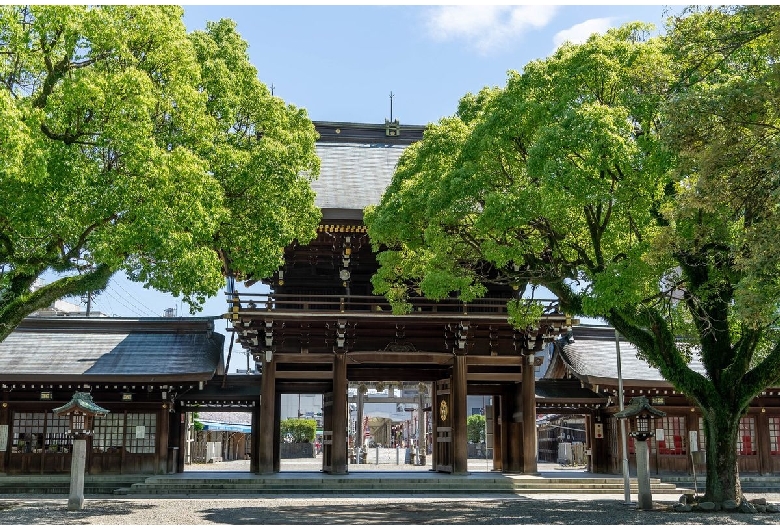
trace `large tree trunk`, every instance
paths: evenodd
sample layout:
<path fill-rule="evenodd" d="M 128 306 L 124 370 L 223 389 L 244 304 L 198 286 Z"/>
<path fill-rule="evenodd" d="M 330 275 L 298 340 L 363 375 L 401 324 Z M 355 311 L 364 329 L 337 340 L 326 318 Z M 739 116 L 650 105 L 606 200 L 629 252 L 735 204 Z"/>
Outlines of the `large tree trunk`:
<path fill-rule="evenodd" d="M 47 307 L 59 299 L 67 296 L 83 294 L 91 290 L 95 291 L 104 289 L 113 274 L 113 270 L 107 265 L 101 264 L 91 271 L 83 274 L 60 278 L 33 291 L 29 288 L 38 275 L 18 276 L 18 280 L 14 280 L 0 299 L 0 342 L 6 339 L 9 334 L 29 315 L 33 312 Z"/>
<path fill-rule="evenodd" d="M 730 499 L 739 503 L 742 497 L 742 493 L 738 470 L 737 455 L 737 440 L 739 424 L 741 413 L 730 411 L 726 406 L 718 408 L 712 408 L 708 410 L 702 410 L 706 435 L 706 464 L 707 474 L 705 500 L 715 502 L 722 502 Z"/>

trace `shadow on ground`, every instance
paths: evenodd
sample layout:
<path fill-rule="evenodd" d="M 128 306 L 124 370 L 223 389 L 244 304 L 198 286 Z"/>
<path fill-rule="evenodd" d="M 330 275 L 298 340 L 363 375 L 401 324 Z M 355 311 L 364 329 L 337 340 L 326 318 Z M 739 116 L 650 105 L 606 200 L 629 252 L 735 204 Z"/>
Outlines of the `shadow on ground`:
<path fill-rule="evenodd" d="M 302 525 L 347 524 L 369 525 L 374 524 L 465 524 L 563 524 L 602 525 L 635 524 L 648 525 L 671 524 L 739 524 L 778 524 L 779 516 L 770 514 L 714 513 L 681 513 L 672 511 L 670 503 L 657 503 L 654 510 L 644 511 L 615 500 L 540 500 L 521 497 L 515 500 L 498 500 L 466 502 L 440 501 L 423 503 L 407 502 L 386 502 L 371 504 L 371 499 L 367 499 L 364 505 L 346 504 L 340 505 L 333 499 L 319 503 L 310 500 L 304 510 L 301 506 L 265 507 L 250 507 L 202 510 L 201 517 L 212 524 L 298 524 Z"/>
<path fill-rule="evenodd" d="M 32 502 L 18 502 L 14 501 L 0 502 L 0 520 L 2 525 L 27 525 L 31 524 L 40 525 L 67 524 L 91 524 L 90 519 L 97 516 L 126 516 L 135 519 L 141 519 L 139 512 L 154 509 L 155 505 L 147 505 L 137 502 L 129 503 L 113 500 L 88 500 L 83 510 L 71 511 L 67 509 L 67 499 L 47 501 L 43 500 Z"/>

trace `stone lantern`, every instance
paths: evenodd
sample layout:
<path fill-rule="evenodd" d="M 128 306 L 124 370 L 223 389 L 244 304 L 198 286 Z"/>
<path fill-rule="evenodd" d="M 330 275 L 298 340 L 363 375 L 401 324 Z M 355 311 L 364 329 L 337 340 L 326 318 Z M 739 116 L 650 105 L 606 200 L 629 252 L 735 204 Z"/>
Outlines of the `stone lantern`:
<path fill-rule="evenodd" d="M 652 417 L 666 417 L 666 413 L 651 406 L 646 396 L 633 397 L 628 406 L 622 411 L 613 415 L 619 419 L 625 418 L 629 420 L 631 431 L 628 435 L 635 439 L 636 459 L 637 463 L 638 509 L 652 509 L 652 496 L 650 486 L 648 448 L 645 442 L 654 435 L 650 426 Z"/>
<path fill-rule="evenodd" d="M 95 404 L 89 392 L 75 392 L 71 400 L 60 407 L 54 408 L 53 412 L 61 416 L 69 416 L 70 431 L 73 436 L 73 446 L 71 466 L 71 480 L 68 504 L 68 510 L 79 510 L 83 508 L 84 502 L 84 480 L 86 457 L 86 438 L 92 435 L 94 418 L 105 416 L 109 411 Z"/>

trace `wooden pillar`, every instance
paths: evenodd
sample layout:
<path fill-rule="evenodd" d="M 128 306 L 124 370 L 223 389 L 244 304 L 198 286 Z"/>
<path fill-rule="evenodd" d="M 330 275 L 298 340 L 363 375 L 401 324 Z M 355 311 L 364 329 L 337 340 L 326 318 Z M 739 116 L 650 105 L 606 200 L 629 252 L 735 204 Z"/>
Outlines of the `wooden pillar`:
<path fill-rule="evenodd" d="M 770 440 L 767 414 L 763 411 L 766 409 L 760 409 L 756 416 L 756 422 L 758 449 L 757 451 L 759 460 L 759 472 L 762 476 L 771 474 L 772 470 L 770 455 Z"/>
<path fill-rule="evenodd" d="M 331 474 L 347 474 L 347 412 L 348 408 L 347 399 L 346 354 L 337 352 L 334 356 L 333 371 L 333 399 L 332 422 L 332 447 Z"/>
<path fill-rule="evenodd" d="M 453 460 L 452 474 L 464 474 L 468 473 L 467 422 L 467 366 L 465 354 L 456 354 L 454 358 L 452 380 L 451 397 Z"/>
<path fill-rule="evenodd" d="M 276 393 L 274 399 L 274 411 L 273 448 L 273 465 L 274 473 L 280 472 L 281 450 L 281 394 Z"/>
<path fill-rule="evenodd" d="M 158 449 L 156 459 L 156 473 L 161 474 L 166 474 L 169 470 L 169 452 L 170 422 L 170 414 L 167 403 L 163 403 L 162 406 L 163 407 L 158 416 L 159 420 Z"/>
<path fill-rule="evenodd" d="M 360 449 L 361 453 L 364 451 L 364 431 L 363 424 L 364 394 L 358 389 L 357 395 L 356 414 L 355 446 Z"/>
<path fill-rule="evenodd" d="M 168 439 L 168 460 L 166 464 L 166 473 L 173 473 L 177 472 L 179 455 L 182 451 L 183 447 L 181 443 L 181 420 L 180 422 L 181 413 L 174 412 L 172 404 L 169 410 L 168 417 L 169 432 Z"/>
<path fill-rule="evenodd" d="M 0 406 L 0 425 L 4 429 L 6 438 L 6 446 L 1 448 L 2 452 L 0 454 L 0 473 L 5 473 L 8 468 L 8 464 L 11 452 L 10 450 L 12 438 L 10 423 L 10 413 L 8 409 L 8 392 L 4 390 L 2 400 L 2 406 Z"/>
<path fill-rule="evenodd" d="M 535 355 L 532 353 L 524 357 L 524 364 L 522 368 L 522 386 L 521 390 L 522 404 L 522 435 L 523 439 L 522 460 L 522 473 L 531 474 L 537 473 L 537 440 L 536 417 L 535 380 L 535 365 L 534 367 Z"/>
<path fill-rule="evenodd" d="M 610 458 L 608 454 L 608 449 L 612 443 L 608 436 L 616 438 L 614 444 L 620 447 L 619 430 L 613 428 L 607 429 L 610 419 L 603 411 L 597 410 L 592 425 L 593 431 L 592 435 L 591 454 L 591 462 L 589 470 L 594 473 L 622 473 L 622 468 L 612 469 L 610 465 Z M 617 462 L 620 456 L 615 455 Z"/>
<path fill-rule="evenodd" d="M 501 444 L 502 470 L 504 473 L 511 472 L 515 473 L 522 472 L 521 462 L 522 446 L 522 434 L 520 429 L 521 425 L 513 420 L 517 409 L 517 385 L 507 385 L 504 392 L 501 397 L 501 409 L 500 413 L 501 423 Z"/>
<path fill-rule="evenodd" d="M 495 395 L 492 397 L 493 409 L 492 415 L 493 435 L 492 447 L 493 453 L 493 471 L 502 471 L 503 467 L 502 452 L 502 439 L 504 438 L 501 427 L 501 395 Z"/>
<path fill-rule="evenodd" d="M 185 456 L 188 454 L 189 448 L 188 446 L 189 442 L 187 437 L 188 433 L 186 422 L 186 418 L 187 414 L 184 412 L 175 413 L 175 422 L 178 426 L 177 439 L 179 448 L 174 468 L 171 472 L 178 473 L 184 472 L 185 460 Z"/>
<path fill-rule="evenodd" d="M 250 454 L 250 473 L 259 473 L 259 460 L 260 436 L 259 431 L 260 427 L 260 406 L 259 403 L 252 408 L 251 417 L 251 436 L 249 448 Z"/>
<path fill-rule="evenodd" d="M 425 465 L 427 452 L 427 439 L 426 426 L 425 413 L 423 410 L 425 406 L 424 392 L 420 392 L 418 398 L 418 414 L 417 437 L 417 445 L 419 465 Z"/>
<path fill-rule="evenodd" d="M 438 456 L 437 438 L 439 422 L 439 412 L 437 406 L 439 402 L 439 396 L 437 390 L 437 383 L 435 380 L 431 387 L 431 402 L 432 406 L 431 415 L 431 423 L 432 453 L 431 455 L 432 471 L 437 471 L 439 461 Z"/>
<path fill-rule="evenodd" d="M 593 437 L 593 417 L 590 413 L 584 416 L 585 422 L 585 441 L 584 446 L 586 451 L 591 451 L 592 455 Z M 592 461 L 593 459 L 591 455 L 590 457 L 586 457 L 586 466 L 588 472 L 593 472 L 592 465 Z"/>
<path fill-rule="evenodd" d="M 274 422 L 276 418 L 275 407 L 275 360 L 268 361 L 264 358 L 263 365 L 261 383 L 260 415 L 258 428 L 259 447 L 258 474 L 274 474 Z"/>

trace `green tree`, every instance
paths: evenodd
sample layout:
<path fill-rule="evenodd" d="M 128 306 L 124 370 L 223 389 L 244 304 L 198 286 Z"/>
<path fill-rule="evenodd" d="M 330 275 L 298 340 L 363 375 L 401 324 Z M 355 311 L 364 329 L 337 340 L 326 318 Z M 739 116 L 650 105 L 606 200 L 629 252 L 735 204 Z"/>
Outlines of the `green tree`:
<path fill-rule="evenodd" d="M 316 420 L 311 419 L 289 418 L 281 421 L 280 426 L 280 431 L 282 439 L 291 441 L 293 443 L 305 443 L 313 441 L 316 435 Z"/>
<path fill-rule="evenodd" d="M 272 96 L 248 60 L 246 45 L 229 20 L 209 24 L 206 30 L 186 35 L 180 6 L 95 6 L 0 6 L 0 330 L 2 341 L 26 315 L 63 297 L 102 289 L 114 273 L 123 269 L 130 278 L 185 299 L 194 310 L 223 287 L 226 274 L 241 279 L 259 279 L 271 273 L 281 261 L 281 249 L 295 239 L 307 241 L 314 237 L 319 216 L 308 181 L 320 171 L 315 151 L 316 131 L 305 113 Z M 32 287 L 47 272 L 59 278 L 40 288 Z"/>
<path fill-rule="evenodd" d="M 485 416 L 478 414 L 474 414 L 467 417 L 467 438 L 469 443 L 480 443 L 485 442 Z"/>
<path fill-rule="evenodd" d="M 380 205 L 365 212 L 370 235 L 375 246 L 385 245 L 373 286 L 403 309 L 407 291 L 416 289 L 435 299 L 454 294 L 468 300 L 482 294 L 489 282 L 516 286 L 517 299 L 509 302 L 510 318 L 520 328 L 538 316 L 539 309 L 519 300 L 527 285 L 547 287 L 557 298 L 562 312 L 603 318 L 638 347 L 641 355 L 699 407 L 705 420 L 708 475 L 706 497 L 713 501 L 742 498 L 736 463 L 736 439 L 739 420 L 751 399 L 780 377 L 780 346 L 774 328 L 778 314 L 777 234 L 777 185 L 774 140 L 777 127 L 775 98 L 763 102 L 757 89 L 778 93 L 774 55 L 775 7 L 711 11 L 677 20 L 668 38 L 647 38 L 647 27 L 636 23 L 593 36 L 583 45 L 565 44 L 549 58 L 528 64 L 521 73 L 510 72 L 506 87 L 463 97 L 457 115 L 429 127 L 421 143 L 407 150 Z M 728 59 L 715 57 L 690 38 L 692 33 L 708 39 L 746 29 L 740 44 L 722 48 Z M 734 201 L 727 186 L 745 185 L 762 177 L 764 186 L 750 186 Z M 688 363 L 693 353 L 701 356 L 707 374 L 692 372 Z M 760 205 L 761 215 L 751 215 L 746 200 L 750 196 Z M 691 108 L 709 111 L 686 124 Z M 730 121 L 718 113 L 733 103 Z M 683 62 L 669 49 L 674 47 L 687 56 Z M 766 142 L 757 145 L 758 131 Z M 744 158 L 729 160 L 737 152 Z"/>

